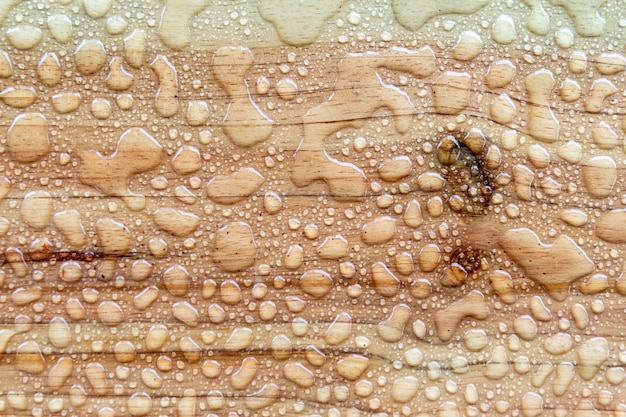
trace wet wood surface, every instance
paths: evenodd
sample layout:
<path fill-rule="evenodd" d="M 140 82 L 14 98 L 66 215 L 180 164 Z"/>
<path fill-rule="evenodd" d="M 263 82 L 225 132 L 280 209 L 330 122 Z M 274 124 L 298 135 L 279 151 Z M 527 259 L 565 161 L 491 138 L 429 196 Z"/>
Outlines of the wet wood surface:
<path fill-rule="evenodd" d="M 626 414 L 623 312 L 626 283 L 623 271 L 626 220 L 624 182 L 624 5 L 616 1 L 488 2 L 481 0 L 440 4 L 327 0 L 311 3 L 277 1 L 214 3 L 203 1 L 133 3 L 65 0 L 53 3 L 0 2 L 0 131 L 0 414 L 10 416 L 233 416 L 237 415 L 370 416 L 622 416 Z"/>

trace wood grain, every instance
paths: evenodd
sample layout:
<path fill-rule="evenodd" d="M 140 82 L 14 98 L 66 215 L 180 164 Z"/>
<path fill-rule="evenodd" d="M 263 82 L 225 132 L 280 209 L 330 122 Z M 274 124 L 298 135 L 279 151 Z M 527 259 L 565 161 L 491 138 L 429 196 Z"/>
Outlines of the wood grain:
<path fill-rule="evenodd" d="M 624 180 L 624 73 L 622 3 L 569 1 L 504 3 L 479 0 L 435 5 L 397 0 L 387 2 L 326 0 L 313 3 L 278 1 L 209 3 L 202 1 L 128 3 L 66 0 L 54 3 L 0 2 L 0 89 L 0 384 L 1 416 L 193 416 L 234 415 L 413 416 L 621 416 L 626 413 L 624 328 Z"/>

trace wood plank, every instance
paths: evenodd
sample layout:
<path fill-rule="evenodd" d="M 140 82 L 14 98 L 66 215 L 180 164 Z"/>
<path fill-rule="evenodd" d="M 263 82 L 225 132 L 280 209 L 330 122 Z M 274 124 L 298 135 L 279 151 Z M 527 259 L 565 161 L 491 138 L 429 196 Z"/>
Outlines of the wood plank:
<path fill-rule="evenodd" d="M 0 414 L 10 416 L 211 416 L 215 415 L 398 416 L 622 416 L 626 412 L 624 327 L 624 192 L 625 112 L 624 3 L 617 1 L 486 2 L 358 1 L 164 1 L 124 2 L 88 0 L 39 3 L 0 0 L 0 205 Z"/>

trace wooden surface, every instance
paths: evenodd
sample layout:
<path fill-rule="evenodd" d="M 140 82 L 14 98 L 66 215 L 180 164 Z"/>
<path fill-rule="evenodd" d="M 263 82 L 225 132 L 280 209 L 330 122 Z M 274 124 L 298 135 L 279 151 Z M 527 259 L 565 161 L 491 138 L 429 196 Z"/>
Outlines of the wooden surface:
<path fill-rule="evenodd" d="M 87 0 L 40 3 L 0 0 L 0 131 L 0 415 L 15 416 L 356 416 L 626 416 L 624 317 L 626 280 L 623 276 L 626 212 L 624 165 L 625 7 L 622 1 L 590 2 L 574 0 L 503 2 L 342 1 L 124 2 Z"/>

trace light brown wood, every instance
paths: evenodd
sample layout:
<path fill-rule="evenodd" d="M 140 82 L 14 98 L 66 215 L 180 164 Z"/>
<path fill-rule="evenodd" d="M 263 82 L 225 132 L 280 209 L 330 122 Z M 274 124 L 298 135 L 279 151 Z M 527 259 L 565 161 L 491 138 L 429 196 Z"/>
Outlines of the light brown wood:
<path fill-rule="evenodd" d="M 94 0 L 36 3 L 0 0 L 0 113 L 0 351 L 0 414 L 10 416 L 209 416 L 216 415 L 427 416 L 621 416 L 626 415 L 623 269 L 626 219 L 623 169 L 625 149 L 623 2 L 567 0 L 508 2 L 316 1 L 209 2 L 196 0 L 132 3 Z"/>

